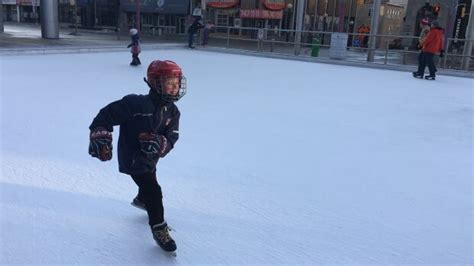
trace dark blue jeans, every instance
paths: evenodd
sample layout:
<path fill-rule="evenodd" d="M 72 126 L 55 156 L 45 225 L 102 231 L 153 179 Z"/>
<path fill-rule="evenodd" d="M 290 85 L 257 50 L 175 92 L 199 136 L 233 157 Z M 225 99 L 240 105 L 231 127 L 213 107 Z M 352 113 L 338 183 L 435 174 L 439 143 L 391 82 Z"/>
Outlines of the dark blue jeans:
<path fill-rule="evenodd" d="M 203 39 L 202 43 L 203 45 L 207 45 L 208 43 L 210 30 L 208 29 L 204 29 L 203 34 Z"/>
<path fill-rule="evenodd" d="M 425 71 L 425 67 L 428 66 L 429 70 L 430 76 L 435 76 L 436 74 L 436 66 L 435 66 L 433 58 L 434 58 L 434 54 L 432 53 L 424 52 L 421 54 L 421 58 L 420 63 L 418 69 L 418 73 L 421 75 L 423 75 Z"/>
<path fill-rule="evenodd" d="M 194 33 L 188 33 L 188 46 L 191 47 L 193 46 L 193 43 Z"/>

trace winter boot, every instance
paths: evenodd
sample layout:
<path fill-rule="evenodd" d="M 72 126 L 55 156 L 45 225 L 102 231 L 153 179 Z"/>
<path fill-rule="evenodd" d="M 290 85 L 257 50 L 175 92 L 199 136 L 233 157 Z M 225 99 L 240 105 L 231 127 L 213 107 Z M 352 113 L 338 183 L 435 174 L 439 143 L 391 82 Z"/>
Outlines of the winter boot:
<path fill-rule="evenodd" d="M 134 56 L 132 56 L 132 63 L 131 61 L 130 65 L 135 66 L 139 65 L 139 62 L 138 57 Z"/>
<path fill-rule="evenodd" d="M 174 252 L 177 248 L 175 241 L 172 239 L 169 233 L 169 228 L 166 222 L 164 222 L 160 224 L 157 224 L 151 227 L 153 237 L 157 244 L 165 251 L 170 252 Z"/>
<path fill-rule="evenodd" d="M 412 72 L 413 76 L 413 77 L 422 79 L 423 78 L 423 74 L 421 74 L 417 72 Z"/>
<path fill-rule="evenodd" d="M 137 195 L 137 197 L 135 197 L 131 203 L 131 205 L 135 207 L 146 211 L 146 207 L 145 203 L 139 200 Z"/>
<path fill-rule="evenodd" d="M 429 75 L 427 75 L 426 74 L 425 79 L 430 80 L 435 80 L 435 76 Z"/>

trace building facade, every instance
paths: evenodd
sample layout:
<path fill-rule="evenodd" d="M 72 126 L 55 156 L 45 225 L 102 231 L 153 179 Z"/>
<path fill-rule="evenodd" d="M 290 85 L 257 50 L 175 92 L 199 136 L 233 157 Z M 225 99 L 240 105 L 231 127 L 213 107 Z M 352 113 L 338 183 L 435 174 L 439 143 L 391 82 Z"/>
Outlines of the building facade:
<path fill-rule="evenodd" d="M 83 28 L 100 29 L 106 28 L 115 30 L 126 31 L 131 27 L 136 27 L 138 22 L 143 33 L 160 34 L 164 31 L 173 34 L 185 34 L 192 17 L 200 16 L 205 20 L 222 27 L 242 27 L 276 29 L 296 29 L 296 10 L 300 1 L 294 0 L 113 0 L 59 0 L 59 15 L 60 23 L 73 24 Z M 464 38 L 469 17 L 469 11 L 472 0 L 382 0 L 378 34 L 417 36 L 419 32 L 419 20 L 424 16 L 428 16 L 432 19 L 437 19 L 446 30 L 446 36 L 453 39 Z M 349 33 L 351 38 L 356 36 L 362 28 L 370 33 L 373 0 L 305 0 L 303 30 L 308 31 L 341 32 Z M 39 19 L 40 0 L 0 0 L 3 8 L 3 20 L 10 21 L 38 23 Z M 233 31 L 232 34 L 242 34 L 243 30 Z M 438 8 L 436 12 L 426 6 Z M 385 39 L 379 42 L 386 43 Z"/>

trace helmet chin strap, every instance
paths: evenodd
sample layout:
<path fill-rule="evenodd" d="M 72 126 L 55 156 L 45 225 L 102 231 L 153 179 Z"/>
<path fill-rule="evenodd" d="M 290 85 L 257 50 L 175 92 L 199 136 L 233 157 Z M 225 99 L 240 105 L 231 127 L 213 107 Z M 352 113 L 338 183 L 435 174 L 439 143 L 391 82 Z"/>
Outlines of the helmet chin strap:
<path fill-rule="evenodd" d="M 144 78 L 144 82 L 148 85 L 150 89 L 156 91 L 158 93 L 159 93 L 157 89 L 153 88 L 152 86 L 146 78 Z"/>
<path fill-rule="evenodd" d="M 157 96 L 159 100 L 163 100 L 167 102 L 170 102 L 163 98 L 163 96 L 155 89 L 154 89 L 146 78 L 145 78 L 143 79 L 145 83 L 149 86 L 150 90 L 156 95 L 156 98 Z"/>
<path fill-rule="evenodd" d="M 146 78 L 144 77 L 143 79 L 145 83 L 149 86 L 150 89 L 154 90 Z"/>

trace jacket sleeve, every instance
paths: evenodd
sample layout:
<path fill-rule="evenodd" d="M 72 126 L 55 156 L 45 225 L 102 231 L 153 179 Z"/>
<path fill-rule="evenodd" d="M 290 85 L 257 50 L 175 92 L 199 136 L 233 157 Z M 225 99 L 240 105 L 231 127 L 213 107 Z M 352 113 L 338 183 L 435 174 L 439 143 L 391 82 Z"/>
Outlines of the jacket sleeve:
<path fill-rule="evenodd" d="M 440 52 L 443 51 L 444 51 L 445 47 L 444 49 L 445 37 L 443 33 L 440 35 L 441 42 L 440 40 L 441 44 L 440 42 Z"/>
<path fill-rule="evenodd" d="M 101 109 L 89 127 L 90 130 L 100 127 L 102 127 L 111 132 L 113 131 L 113 126 L 119 125 L 133 118 L 133 95 L 128 95 L 119 100 L 111 103 Z"/>
<path fill-rule="evenodd" d="M 139 43 L 140 38 L 139 38 L 138 34 L 136 34 L 132 36 L 132 44 L 134 45 L 138 45 Z"/>
<path fill-rule="evenodd" d="M 171 121 L 166 129 L 164 136 L 166 140 L 166 143 L 160 156 L 163 157 L 167 155 L 173 148 L 179 137 L 179 124 L 180 114 L 178 110 L 176 114 L 171 120 Z"/>

